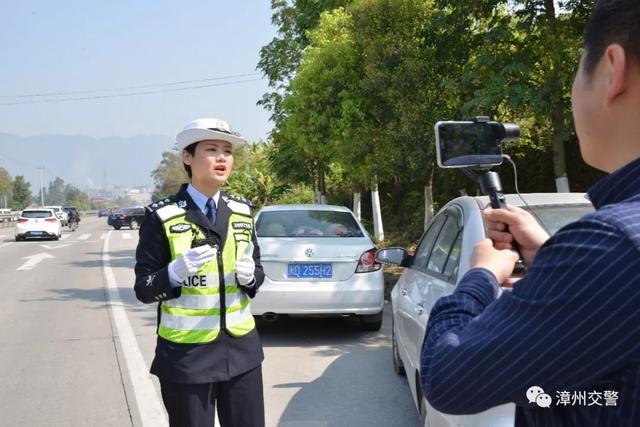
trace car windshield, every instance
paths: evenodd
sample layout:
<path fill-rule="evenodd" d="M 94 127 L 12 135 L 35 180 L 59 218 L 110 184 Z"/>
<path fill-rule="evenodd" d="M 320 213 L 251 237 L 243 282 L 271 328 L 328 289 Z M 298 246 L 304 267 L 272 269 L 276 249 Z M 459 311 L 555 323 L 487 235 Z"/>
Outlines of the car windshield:
<path fill-rule="evenodd" d="M 287 210 L 285 211 L 273 211 L 261 213 L 256 224 L 256 233 L 258 237 L 365 237 L 354 217 L 348 212 L 317 210 Z"/>
<path fill-rule="evenodd" d="M 551 235 L 555 234 L 558 230 L 567 224 L 576 220 L 594 210 L 592 206 L 586 204 L 584 205 L 557 205 L 531 206 L 532 209 L 542 222 L 544 226 Z"/>
<path fill-rule="evenodd" d="M 52 212 L 47 210 L 32 210 L 28 211 L 23 211 L 21 215 L 24 218 L 47 218 L 53 216 Z"/>

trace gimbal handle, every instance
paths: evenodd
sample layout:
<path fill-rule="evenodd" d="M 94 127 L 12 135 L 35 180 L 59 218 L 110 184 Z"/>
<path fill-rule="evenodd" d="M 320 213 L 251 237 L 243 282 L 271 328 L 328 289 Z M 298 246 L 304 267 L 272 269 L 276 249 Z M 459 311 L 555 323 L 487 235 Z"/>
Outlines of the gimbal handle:
<path fill-rule="evenodd" d="M 506 208 L 506 201 L 502 187 L 500 178 L 497 172 L 489 171 L 479 177 L 478 181 L 482 192 L 489 196 L 491 207 L 495 209 Z M 514 267 L 514 273 L 520 273 L 525 271 L 526 269 L 521 252 L 515 239 L 512 243 L 512 247 L 518 254 L 519 258 Z M 508 232 L 508 226 L 505 224 L 505 232 Z"/>

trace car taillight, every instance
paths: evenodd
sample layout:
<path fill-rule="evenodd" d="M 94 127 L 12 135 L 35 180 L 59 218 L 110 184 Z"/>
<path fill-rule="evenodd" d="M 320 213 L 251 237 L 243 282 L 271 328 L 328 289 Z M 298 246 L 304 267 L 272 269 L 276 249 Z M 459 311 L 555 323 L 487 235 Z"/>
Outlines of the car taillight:
<path fill-rule="evenodd" d="M 46 218 L 45 221 L 48 222 L 58 222 L 58 219 L 56 218 Z"/>
<path fill-rule="evenodd" d="M 26 218 L 19 218 L 18 217 L 17 222 L 20 223 L 28 222 L 28 219 Z"/>
<path fill-rule="evenodd" d="M 356 273 L 371 272 L 379 270 L 381 268 L 381 264 L 376 262 L 375 258 L 376 254 L 376 248 L 371 249 L 366 251 L 362 254 L 360 258 L 356 269 Z"/>

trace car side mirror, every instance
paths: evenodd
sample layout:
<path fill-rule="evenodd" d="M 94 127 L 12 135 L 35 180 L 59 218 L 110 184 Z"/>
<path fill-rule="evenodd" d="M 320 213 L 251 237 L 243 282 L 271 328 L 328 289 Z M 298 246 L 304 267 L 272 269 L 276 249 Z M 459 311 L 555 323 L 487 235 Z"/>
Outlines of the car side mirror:
<path fill-rule="evenodd" d="M 380 263 L 396 265 L 403 266 L 408 256 L 407 252 L 404 248 L 396 247 L 382 249 L 377 251 L 376 256 L 376 261 Z"/>

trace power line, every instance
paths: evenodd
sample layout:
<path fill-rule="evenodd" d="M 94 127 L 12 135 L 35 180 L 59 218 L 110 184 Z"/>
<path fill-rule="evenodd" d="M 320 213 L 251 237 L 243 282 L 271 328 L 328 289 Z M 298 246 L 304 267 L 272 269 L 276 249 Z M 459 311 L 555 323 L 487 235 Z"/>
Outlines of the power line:
<path fill-rule="evenodd" d="M 0 95 L 1 99 L 14 98 L 44 97 L 47 96 L 60 96 L 84 94 L 93 93 L 108 92 L 124 90 L 142 89 L 158 87 L 182 85 L 187 84 L 207 82 L 210 81 L 225 80 L 243 77 L 254 76 L 259 75 L 259 73 L 247 73 L 243 74 L 239 74 L 226 76 L 208 78 L 204 79 L 190 80 L 145 85 L 121 87 L 117 88 L 103 89 L 85 90 L 61 92 L 38 93 L 34 94 L 12 95 Z"/>
<path fill-rule="evenodd" d="M 82 97 L 63 98 L 57 99 L 31 100 L 24 101 L 6 102 L 0 103 L 0 106 L 7 105 L 19 105 L 30 104 L 51 103 L 72 101 L 89 100 L 112 98 L 125 97 L 144 95 L 163 93 L 185 91 L 197 89 L 237 84 L 262 80 L 262 78 L 257 78 L 253 79 L 248 79 L 214 84 L 200 85 L 181 88 L 167 89 L 138 92 L 106 95 L 101 95 Z"/>

